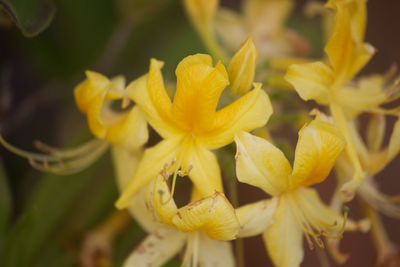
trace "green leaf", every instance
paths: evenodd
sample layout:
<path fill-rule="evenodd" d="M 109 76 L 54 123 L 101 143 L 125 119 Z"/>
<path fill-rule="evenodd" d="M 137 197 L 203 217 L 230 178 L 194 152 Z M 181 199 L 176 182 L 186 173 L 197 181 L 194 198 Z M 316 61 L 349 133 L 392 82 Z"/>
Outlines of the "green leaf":
<path fill-rule="evenodd" d="M 50 0 L 0 0 L 0 6 L 2 6 L 10 16 L 11 18 L 21 31 L 25 37 L 31 37 L 35 36 L 47 28 L 54 16 L 55 12 L 55 8 L 54 3 Z"/>

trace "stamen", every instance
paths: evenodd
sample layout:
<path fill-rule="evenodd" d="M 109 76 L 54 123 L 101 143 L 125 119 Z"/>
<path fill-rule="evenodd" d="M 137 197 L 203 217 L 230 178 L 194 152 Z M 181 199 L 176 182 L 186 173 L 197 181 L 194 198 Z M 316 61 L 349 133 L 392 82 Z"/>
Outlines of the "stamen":
<path fill-rule="evenodd" d="M 35 141 L 34 144 L 38 149 L 44 151 L 45 154 L 29 152 L 18 148 L 10 144 L 0 135 L 0 142 L 6 149 L 15 154 L 24 158 L 26 158 L 31 166 L 41 171 L 49 172 L 61 175 L 69 175 L 80 171 L 98 159 L 102 155 L 108 147 L 108 143 L 103 140 L 94 139 L 82 145 L 72 149 L 67 149 L 63 150 L 54 148 L 39 141 Z"/>

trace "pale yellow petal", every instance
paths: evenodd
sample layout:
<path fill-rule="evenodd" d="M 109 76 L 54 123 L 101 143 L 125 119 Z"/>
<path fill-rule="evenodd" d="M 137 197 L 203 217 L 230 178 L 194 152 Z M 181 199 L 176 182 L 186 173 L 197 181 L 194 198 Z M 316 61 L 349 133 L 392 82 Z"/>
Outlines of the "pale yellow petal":
<path fill-rule="evenodd" d="M 135 106 L 126 114 L 123 120 L 117 124 L 112 126 L 108 128 L 105 138 L 109 141 L 114 144 L 119 144 L 123 145 L 127 148 L 132 149 L 138 148 L 146 143 L 148 139 L 148 135 L 147 124 L 145 117 L 143 113 L 139 108 L 140 107 Z"/>
<path fill-rule="evenodd" d="M 184 6 L 189 18 L 198 31 L 202 33 L 211 31 L 213 22 L 218 7 L 219 1 L 217 0 L 183 0 Z"/>
<path fill-rule="evenodd" d="M 190 232 L 199 230 L 203 230 L 210 238 L 218 240 L 231 240 L 236 238 L 240 227 L 234 208 L 222 193 L 216 191 L 214 195 L 201 199 L 191 203 L 190 204 L 179 209 L 178 213 L 172 219 L 173 224 L 180 230 L 184 232 Z"/>
<path fill-rule="evenodd" d="M 241 227 L 239 232 L 238 237 L 248 237 L 258 235 L 265 231 L 267 227 L 274 223 L 274 217 L 276 210 L 278 202 L 278 198 L 273 198 L 271 199 L 259 201 L 255 203 L 249 204 L 236 209 L 236 213 L 240 223 Z"/>
<path fill-rule="evenodd" d="M 232 142 L 234 138 L 234 135 L 241 131 L 249 131 L 264 126 L 272 113 L 272 106 L 268 96 L 261 88 L 261 84 L 254 84 L 255 88 L 231 104 L 221 110 L 217 111 L 216 118 L 213 128 L 211 129 L 209 133 L 197 137 L 198 140 L 210 149 L 220 148 L 219 147 L 224 146 Z"/>
<path fill-rule="evenodd" d="M 169 226 L 174 226 L 172 219 L 177 213 L 178 209 L 173 198 L 171 197 L 171 193 L 169 188 L 164 178 L 160 174 L 155 180 L 153 187 L 154 188 L 153 195 L 153 200 L 152 205 L 159 219 L 166 224 L 171 225 Z"/>
<path fill-rule="evenodd" d="M 400 119 L 398 118 L 394 126 L 389 143 L 388 148 L 387 163 L 388 163 L 392 160 L 399 154 L 400 150 Z"/>
<path fill-rule="evenodd" d="M 158 174 L 162 171 L 164 166 L 171 163 L 176 156 L 178 148 L 180 143 L 180 139 L 171 139 L 162 141 L 153 147 L 145 150 L 143 157 L 139 163 L 139 164 L 129 183 L 120 197 L 117 201 L 116 205 L 118 209 L 126 208 L 129 204 L 130 199 L 134 195 L 144 186 L 149 183 L 156 178 Z"/>
<path fill-rule="evenodd" d="M 292 188 L 296 188 L 300 186 L 306 186 L 321 182 L 327 177 L 333 166 L 337 158 L 343 150 L 345 146 L 345 142 L 338 129 L 333 124 L 317 119 L 316 119 L 309 124 L 303 127 L 299 133 L 299 137 L 295 152 L 295 158 L 292 175 L 289 181 Z"/>
<path fill-rule="evenodd" d="M 255 46 L 251 37 L 249 37 L 241 46 L 237 51 L 229 63 L 228 70 L 230 82 L 230 91 L 234 94 L 238 94 L 238 95 L 246 93 L 247 91 L 251 89 L 251 86 L 254 80 L 257 58 L 257 50 Z"/>
<path fill-rule="evenodd" d="M 237 145 L 236 162 L 236 174 L 239 181 L 258 187 L 271 195 L 276 195 L 289 189 L 288 178 L 291 172 L 291 168 L 290 164 L 281 151 L 274 146 L 268 141 L 245 132 L 242 132 L 235 136 L 235 141 Z"/>
<path fill-rule="evenodd" d="M 328 66 L 321 62 L 314 62 L 316 63 L 298 64 L 294 64 L 289 67 L 287 72 L 284 78 L 292 85 L 303 100 L 314 100 L 321 104 L 328 104 L 332 101 L 329 89 L 332 84 L 334 80 L 334 74 Z"/>
<path fill-rule="evenodd" d="M 386 120 L 384 115 L 380 114 L 371 114 L 371 116 L 368 123 L 366 133 L 366 142 L 368 146 L 368 149 L 372 152 L 376 152 L 380 150 L 382 146 L 384 140 L 386 125 Z"/>
<path fill-rule="evenodd" d="M 199 257 L 199 263 L 200 267 L 235 267 L 235 259 L 233 254 L 231 242 L 210 239 L 209 237 L 204 234 L 200 232 L 199 235 L 199 245 L 198 249 Z"/>
<path fill-rule="evenodd" d="M 224 8 L 220 8 L 216 14 L 215 25 L 215 29 L 217 34 L 224 46 L 233 51 L 239 47 L 249 34 L 243 19 L 239 14 L 229 9 Z"/>
<path fill-rule="evenodd" d="M 217 159 L 213 152 L 207 150 L 203 145 L 195 144 L 190 150 L 188 156 L 187 163 L 183 166 L 183 170 L 190 169 L 189 176 L 197 190 L 203 196 L 205 196 L 213 194 L 215 190 L 223 192 L 221 173 Z"/>
<path fill-rule="evenodd" d="M 180 130 L 176 128 L 170 119 L 170 115 L 172 104 L 164 88 L 161 71 L 162 63 L 153 59 L 151 61 L 149 74 L 140 77 L 132 82 L 127 86 L 126 93 L 144 112 L 151 126 L 164 138 L 173 137 L 180 133 Z"/>
<path fill-rule="evenodd" d="M 176 70 L 177 82 L 177 88 L 172 107 L 172 113 L 174 120 L 179 127 L 186 131 L 191 131 L 198 134 L 208 130 L 211 127 L 215 117 L 216 109 L 221 93 L 229 83 L 228 75 L 223 64 L 219 61 L 215 67 L 212 66 L 212 60 L 211 56 L 203 54 L 197 54 L 184 58 L 179 64 Z"/>
<path fill-rule="evenodd" d="M 266 245 L 268 253 L 275 266 L 284 267 L 294 267 L 299 266 L 303 259 L 304 254 L 303 247 L 303 234 L 301 226 L 298 223 L 296 218 L 291 209 L 290 205 L 285 197 L 280 197 L 279 202 L 275 216 L 275 221 L 266 231 L 263 236 L 264 241 Z"/>
<path fill-rule="evenodd" d="M 244 15 L 249 26 L 254 36 L 266 36 L 273 36 L 278 34 L 282 32 L 286 21 L 293 7 L 294 1 L 290 0 L 249 0 L 244 2 L 243 11 L 244 9 Z"/>
<path fill-rule="evenodd" d="M 182 249 L 186 239 L 186 235 L 172 228 L 160 228 L 155 232 L 147 237 L 140 245 L 133 250 L 125 261 L 123 265 L 125 267 L 157 267 L 161 266 L 176 255 Z"/>
<path fill-rule="evenodd" d="M 104 92 L 107 88 L 109 86 L 110 82 L 107 77 L 95 72 L 90 71 L 86 71 L 86 80 L 81 83 L 75 87 L 74 92 L 75 101 L 78 107 L 81 112 L 86 113 L 88 109 L 89 104 L 99 93 Z"/>

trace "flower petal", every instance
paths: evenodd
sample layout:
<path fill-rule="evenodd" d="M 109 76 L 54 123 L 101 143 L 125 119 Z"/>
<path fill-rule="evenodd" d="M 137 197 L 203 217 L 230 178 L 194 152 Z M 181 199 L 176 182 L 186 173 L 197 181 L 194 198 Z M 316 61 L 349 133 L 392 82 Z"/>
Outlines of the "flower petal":
<path fill-rule="evenodd" d="M 286 197 L 280 197 L 279 202 L 274 219 L 275 221 L 266 231 L 263 236 L 264 241 L 266 245 L 268 253 L 275 266 L 284 267 L 292 267 L 299 266 L 303 259 L 304 254 L 303 247 L 303 234 L 302 229 L 293 213 Z"/>
<path fill-rule="evenodd" d="M 143 154 L 142 149 L 134 150 L 129 150 L 122 146 L 114 146 L 112 148 L 112 155 L 117 181 L 117 185 L 121 193 L 128 184 Z M 148 232 L 153 232 L 162 226 L 160 222 L 156 220 L 153 214 L 149 209 L 149 201 L 151 197 L 153 197 L 152 189 L 153 185 L 149 184 L 141 189 L 136 195 L 131 198 L 128 209 L 130 213 L 139 224 Z"/>
<path fill-rule="evenodd" d="M 156 178 L 158 174 L 162 171 L 165 164 L 169 164 L 176 156 L 178 148 L 180 143 L 180 139 L 171 139 L 162 141 L 153 147 L 145 150 L 143 157 L 140 162 L 128 185 L 118 200 L 117 199 L 116 207 L 120 209 L 128 207 L 131 197 L 135 194 L 144 186 Z"/>
<path fill-rule="evenodd" d="M 249 204 L 236 209 L 236 213 L 238 217 L 241 227 L 239 232 L 238 237 L 248 237 L 257 235 L 265 231 L 267 227 L 274 223 L 274 217 L 276 210 L 278 202 L 277 198 L 273 198 L 271 199 L 259 201 L 255 203 Z"/>
<path fill-rule="evenodd" d="M 172 106 L 172 112 L 174 120 L 182 129 L 196 133 L 200 133 L 210 128 L 214 120 L 217 105 L 221 94 L 224 89 L 229 83 L 228 75 L 224 67 L 219 61 L 215 67 L 212 66 L 212 60 L 211 56 L 203 54 L 197 54 L 184 58 L 179 64 L 176 70 L 177 82 L 177 88 Z"/>
<path fill-rule="evenodd" d="M 107 129 L 106 138 L 107 140 L 114 144 L 120 144 L 130 149 L 136 149 L 143 145 L 147 142 L 148 138 L 147 122 L 143 113 L 139 108 L 140 107 L 135 106 L 126 115 L 122 121 L 115 125 Z"/>
<path fill-rule="evenodd" d="M 297 92 L 303 100 L 314 100 L 321 104 L 329 104 L 332 100 L 330 94 L 329 89 L 334 80 L 334 75 L 332 71 L 328 66 L 321 62 L 313 62 L 315 63 L 298 64 L 294 64 L 289 67 L 284 79 L 291 83 Z"/>
<path fill-rule="evenodd" d="M 172 219 L 172 221 L 175 227 L 184 232 L 190 232 L 198 230 L 203 230 L 210 238 L 218 240 L 231 240 L 236 238 L 239 228 L 239 223 L 234 209 L 230 203 L 222 193 L 216 191 L 213 195 L 193 202 L 186 206 L 182 207 Z"/>
<path fill-rule="evenodd" d="M 353 20 L 348 7 L 344 1 L 330 1 L 332 6 L 336 9 L 336 23 L 331 36 L 325 48 L 325 50 L 335 71 L 336 76 L 340 80 L 339 84 L 344 84 L 360 71 L 360 69 L 370 60 L 375 50 L 370 46 L 363 43 L 362 42 L 365 25 L 360 25 L 365 23 L 365 11 L 363 16 L 361 13 L 357 20 Z M 360 1 L 361 2 L 365 5 L 365 1 Z"/>
<path fill-rule="evenodd" d="M 154 59 L 151 59 L 149 74 L 142 76 L 129 84 L 126 89 L 126 93 L 143 111 L 152 127 L 164 138 L 172 137 L 181 132 L 175 127 L 170 118 L 171 109 L 172 105 L 163 83 L 161 69 L 163 63 Z"/>
<path fill-rule="evenodd" d="M 199 235 L 199 245 L 198 249 L 199 257 L 199 266 L 204 267 L 235 267 L 235 261 L 234 256 L 232 251 L 232 247 L 230 242 L 223 241 L 210 239 L 209 237 L 204 234 L 200 232 Z"/>
<path fill-rule="evenodd" d="M 215 24 L 215 28 L 216 32 L 220 38 L 223 45 L 233 51 L 238 48 L 248 35 L 248 31 L 244 22 L 242 18 L 237 13 L 226 8 L 221 7 L 218 11 L 216 15 Z"/>
<path fill-rule="evenodd" d="M 213 194 L 215 190 L 223 192 L 221 173 L 217 159 L 213 152 L 209 151 L 203 146 L 199 144 L 195 144 L 190 150 L 188 156 L 187 162 L 182 167 L 183 170 L 191 169 L 188 175 L 194 184 L 196 188 L 202 196 L 207 196 Z"/>
<path fill-rule="evenodd" d="M 316 118 L 308 125 L 302 128 L 299 133 L 299 137 L 295 152 L 295 158 L 292 175 L 289 181 L 292 189 L 302 186 L 306 186 L 321 182 L 327 177 L 340 153 L 342 152 L 345 146 L 345 142 L 338 129 L 334 125 Z"/>
<path fill-rule="evenodd" d="M 160 228 L 154 233 L 148 236 L 129 256 L 125 261 L 123 265 L 125 267 L 156 267 L 161 266 L 178 253 L 182 248 L 186 239 L 186 235 L 172 228 Z"/>
<path fill-rule="evenodd" d="M 239 181 L 258 187 L 271 195 L 276 195 L 288 189 L 288 177 L 291 172 L 291 168 L 290 164 L 282 152 L 266 140 L 259 137 L 257 137 L 245 132 L 242 132 L 235 136 L 235 141 L 237 145 L 236 162 L 236 173 Z"/>
<path fill-rule="evenodd" d="M 222 109 L 217 112 L 215 122 L 213 127 L 209 133 L 196 137 L 200 142 L 210 149 L 214 149 L 228 144 L 233 141 L 235 134 L 241 131 L 249 131 L 261 127 L 266 124 L 272 112 L 272 106 L 268 96 L 261 88 L 261 84 L 255 83 L 255 88 L 231 104 Z"/>
<path fill-rule="evenodd" d="M 81 83 L 74 89 L 74 93 L 75 101 L 79 109 L 82 113 L 86 113 L 88 109 L 89 103 L 100 93 L 105 91 L 109 85 L 110 82 L 108 78 L 98 73 L 90 71 L 86 71 L 86 80 Z"/>

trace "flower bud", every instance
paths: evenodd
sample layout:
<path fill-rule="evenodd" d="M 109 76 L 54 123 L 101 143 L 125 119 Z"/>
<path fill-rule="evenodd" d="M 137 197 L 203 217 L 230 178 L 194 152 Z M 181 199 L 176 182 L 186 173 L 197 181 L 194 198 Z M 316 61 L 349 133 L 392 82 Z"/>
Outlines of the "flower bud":
<path fill-rule="evenodd" d="M 231 60 L 228 67 L 228 71 L 230 82 L 230 89 L 233 94 L 244 94 L 250 89 L 254 79 L 255 73 L 256 64 L 257 56 L 257 50 L 250 36 L 241 46 L 235 54 Z"/>

